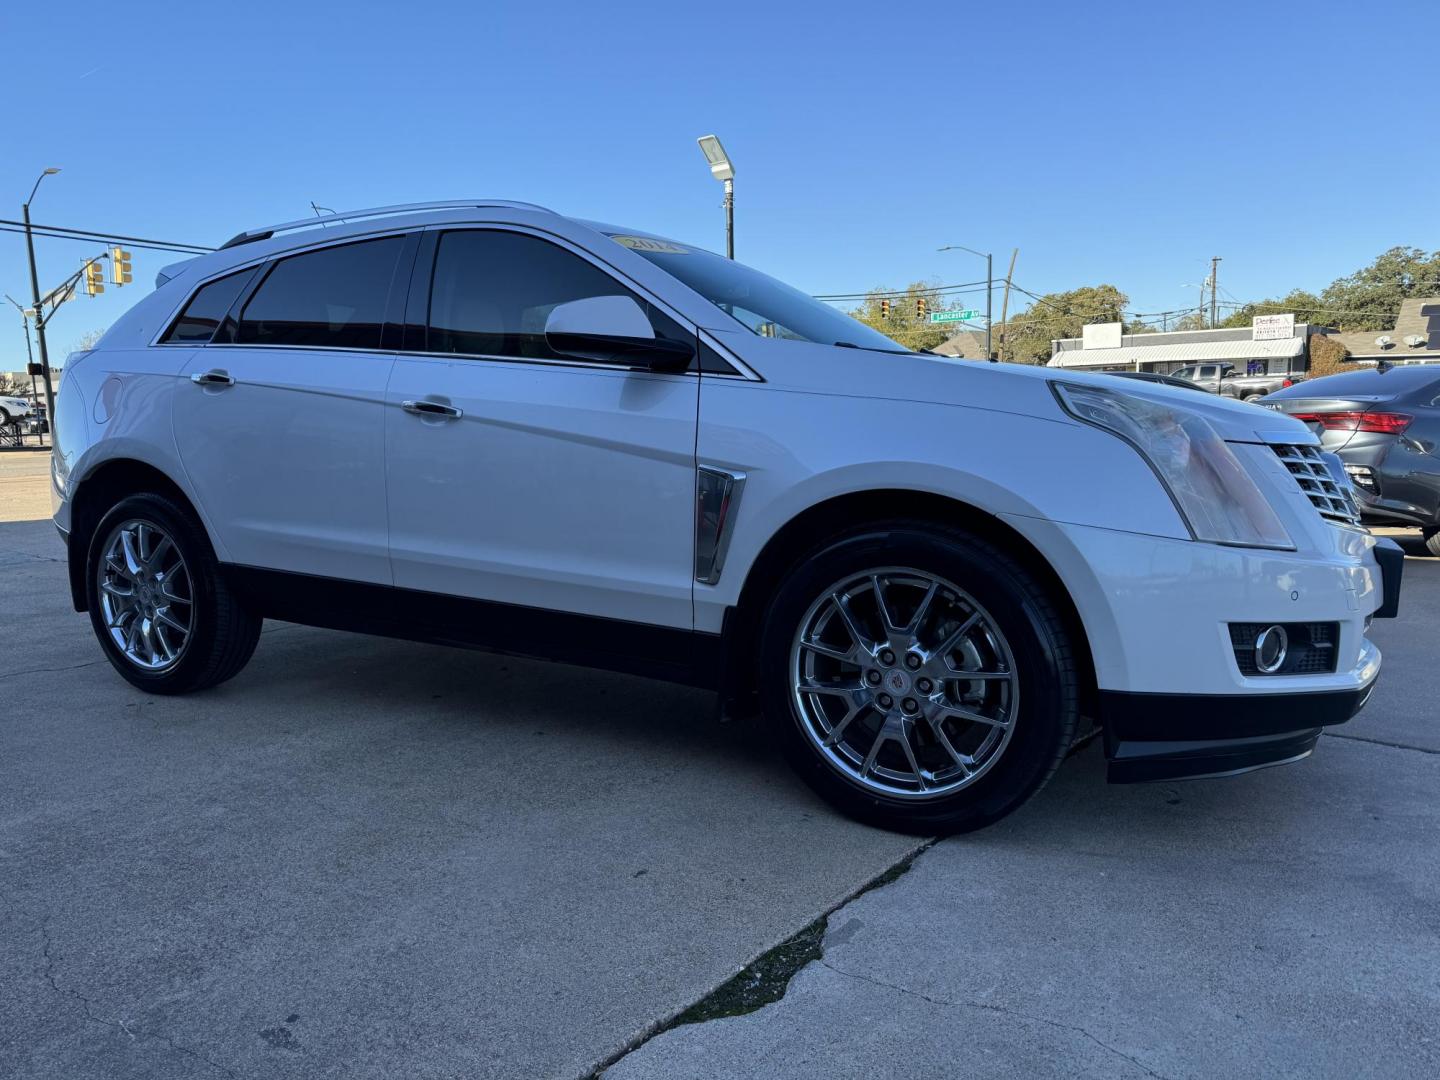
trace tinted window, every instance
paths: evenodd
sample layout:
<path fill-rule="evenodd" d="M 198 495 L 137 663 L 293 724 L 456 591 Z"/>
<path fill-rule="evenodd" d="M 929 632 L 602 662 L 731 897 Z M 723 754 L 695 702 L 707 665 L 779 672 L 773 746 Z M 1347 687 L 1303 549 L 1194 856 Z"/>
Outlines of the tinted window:
<path fill-rule="evenodd" d="M 342 348 L 378 348 L 392 276 L 403 239 L 390 237 L 323 249 L 279 260 L 244 307 L 236 339 L 237 343 Z"/>
<path fill-rule="evenodd" d="M 208 283 L 199 289 L 161 340 L 165 342 L 209 342 L 220 323 L 254 273 L 256 268 L 252 267 Z"/>
<path fill-rule="evenodd" d="M 438 244 L 432 282 L 427 351 L 538 359 L 565 359 L 548 348 L 543 334 L 549 312 L 560 303 L 600 296 L 631 296 L 645 309 L 658 336 L 678 340 L 694 340 L 676 322 L 625 288 L 606 272 L 552 243 L 527 235 L 503 231 L 467 230 L 444 233 Z"/>

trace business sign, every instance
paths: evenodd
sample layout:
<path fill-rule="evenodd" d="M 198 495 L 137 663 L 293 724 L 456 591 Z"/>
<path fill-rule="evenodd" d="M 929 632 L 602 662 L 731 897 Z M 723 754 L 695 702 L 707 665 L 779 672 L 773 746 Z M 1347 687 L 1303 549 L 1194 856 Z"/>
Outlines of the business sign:
<path fill-rule="evenodd" d="M 1123 325 L 1119 322 L 1085 324 L 1082 328 L 1082 349 L 1088 349 L 1120 348 L 1122 344 Z"/>
<path fill-rule="evenodd" d="M 929 317 L 929 321 L 933 324 L 965 321 L 979 317 L 981 313 L 977 310 L 969 309 L 932 312 Z"/>
<path fill-rule="evenodd" d="M 1286 339 L 1294 336 L 1295 315 L 1292 313 L 1255 316 L 1252 321 L 1252 341 Z"/>

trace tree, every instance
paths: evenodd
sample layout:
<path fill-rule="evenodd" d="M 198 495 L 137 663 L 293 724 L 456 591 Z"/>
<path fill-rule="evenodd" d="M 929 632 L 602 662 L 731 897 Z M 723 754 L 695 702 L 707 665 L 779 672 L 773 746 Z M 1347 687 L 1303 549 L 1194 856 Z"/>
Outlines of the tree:
<path fill-rule="evenodd" d="M 1396 246 L 1381 254 L 1368 266 L 1327 286 L 1321 297 L 1327 312 L 1326 322 L 1345 331 L 1382 330 L 1392 329 L 1402 301 L 1409 298 L 1440 295 L 1440 251 L 1426 253 L 1421 249 Z"/>
<path fill-rule="evenodd" d="M 1036 299 L 1029 308 L 997 328 L 996 341 L 1003 330 L 1004 350 L 1002 359 L 1019 363 L 1045 364 L 1051 356 L 1051 342 L 1055 339 L 1081 336 L 1084 324 L 1099 322 L 1123 322 L 1123 312 L 1130 299 L 1113 285 L 1103 284 L 1048 294 Z"/>
<path fill-rule="evenodd" d="M 79 339 L 72 343 L 66 351 L 66 356 L 70 353 L 86 351 L 94 347 L 107 331 L 103 328 L 91 330 L 82 335 Z"/>
<path fill-rule="evenodd" d="M 1317 378 L 1337 373 L 1348 368 L 1345 362 L 1349 355 L 1348 349 L 1338 340 L 1317 334 L 1311 336 L 1308 343 L 1309 357 L 1308 378 Z"/>
<path fill-rule="evenodd" d="M 849 312 L 852 317 L 894 340 L 905 348 L 915 350 L 931 349 L 945 341 L 954 327 L 943 324 L 930 324 L 927 313 L 945 309 L 945 303 L 935 286 L 925 282 L 915 282 L 902 291 L 878 287 L 870 291 L 860 306 Z M 917 313 L 917 303 L 920 299 L 925 301 L 927 315 L 922 319 Z M 889 299 L 890 313 L 888 318 L 882 314 L 882 302 Z"/>

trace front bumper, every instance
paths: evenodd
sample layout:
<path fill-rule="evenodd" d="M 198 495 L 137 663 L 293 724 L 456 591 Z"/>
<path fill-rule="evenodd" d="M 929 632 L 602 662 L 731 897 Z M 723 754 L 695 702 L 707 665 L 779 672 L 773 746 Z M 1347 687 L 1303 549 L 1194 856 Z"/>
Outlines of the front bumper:
<path fill-rule="evenodd" d="M 1373 677 L 1368 684 L 1353 690 L 1257 695 L 1206 695 L 1192 696 L 1101 691 L 1099 696 L 1108 766 L 1107 778 L 1112 783 L 1135 783 L 1232 775 L 1298 760 L 1312 752 L 1323 727 L 1345 723 L 1363 707 L 1376 684 Z"/>

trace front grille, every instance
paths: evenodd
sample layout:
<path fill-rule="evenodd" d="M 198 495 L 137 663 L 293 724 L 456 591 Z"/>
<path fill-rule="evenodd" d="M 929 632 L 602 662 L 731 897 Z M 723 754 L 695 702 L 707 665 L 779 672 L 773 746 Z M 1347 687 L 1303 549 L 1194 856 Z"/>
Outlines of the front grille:
<path fill-rule="evenodd" d="M 1280 623 L 1286 633 L 1288 644 L 1285 660 L 1277 671 L 1266 673 L 1260 671 L 1255 655 L 1255 642 L 1258 636 L 1271 623 L 1230 623 L 1229 628 L 1233 650 L 1239 673 L 1245 676 L 1290 675 L 1331 673 L 1336 670 L 1339 624 L 1334 622 L 1316 622 L 1312 623 Z"/>
<path fill-rule="evenodd" d="M 1354 502 L 1350 494 L 1348 478 L 1344 481 L 1338 480 L 1327 464 L 1324 454 L 1315 446 L 1290 444 L 1272 444 L 1272 448 L 1319 513 L 1327 519 L 1351 525 L 1359 525 L 1359 516 Z"/>

